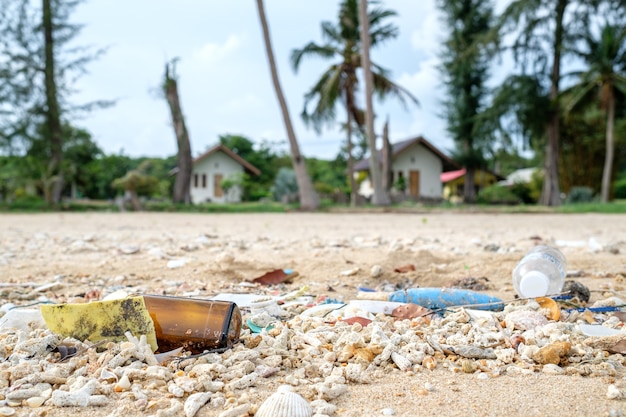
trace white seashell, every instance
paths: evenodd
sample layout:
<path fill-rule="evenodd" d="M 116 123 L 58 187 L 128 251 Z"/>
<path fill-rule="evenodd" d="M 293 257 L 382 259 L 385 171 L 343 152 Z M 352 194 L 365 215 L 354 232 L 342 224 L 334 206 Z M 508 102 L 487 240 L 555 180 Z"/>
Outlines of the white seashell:
<path fill-rule="evenodd" d="M 36 396 L 26 399 L 25 401 L 28 406 L 32 408 L 37 408 L 41 406 L 46 400 L 46 398 L 41 396 Z"/>
<path fill-rule="evenodd" d="M 307 401 L 297 393 L 293 392 L 292 387 L 287 385 L 283 385 L 278 388 L 277 392 L 268 397 L 261 405 L 255 415 L 257 417 L 311 417 L 313 414 L 313 410 Z"/>
<path fill-rule="evenodd" d="M 370 272 L 371 277 L 376 278 L 380 277 L 382 274 L 382 267 L 379 265 L 373 265 Z"/>
<path fill-rule="evenodd" d="M 0 407 L 0 416 L 11 416 L 15 414 L 16 412 L 14 408 L 4 406 L 6 407 Z"/>

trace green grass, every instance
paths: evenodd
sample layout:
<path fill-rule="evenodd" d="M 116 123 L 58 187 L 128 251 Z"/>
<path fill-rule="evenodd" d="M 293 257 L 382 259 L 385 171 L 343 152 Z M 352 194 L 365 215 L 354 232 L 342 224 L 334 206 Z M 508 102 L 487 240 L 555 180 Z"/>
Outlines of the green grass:
<path fill-rule="evenodd" d="M 597 202 L 564 204 L 558 207 L 549 207 L 538 205 L 492 205 L 482 204 L 470 205 L 462 204 L 456 205 L 445 202 L 434 204 L 406 202 L 390 206 L 382 207 L 368 204 L 354 208 L 341 204 L 334 204 L 327 200 L 323 200 L 318 211 L 322 212 L 345 213 L 383 213 L 387 212 L 406 213 L 423 213 L 446 212 L 471 213 L 500 213 L 504 214 L 525 213 L 626 213 L 626 200 L 618 200 L 605 204 Z M 210 203 L 194 205 L 175 204 L 168 202 L 151 201 L 144 205 L 145 212 L 209 213 L 280 213 L 298 211 L 298 204 L 287 205 L 276 202 Z M 118 212 L 119 208 L 114 204 L 108 201 L 80 200 L 64 203 L 55 209 L 51 208 L 41 199 L 28 198 L 11 203 L 0 203 L 0 212 L 30 213 L 49 212 Z"/>
<path fill-rule="evenodd" d="M 626 200 L 616 200 L 609 203 L 592 202 L 588 203 L 575 203 L 562 205 L 554 210 L 560 213 L 626 213 Z"/>

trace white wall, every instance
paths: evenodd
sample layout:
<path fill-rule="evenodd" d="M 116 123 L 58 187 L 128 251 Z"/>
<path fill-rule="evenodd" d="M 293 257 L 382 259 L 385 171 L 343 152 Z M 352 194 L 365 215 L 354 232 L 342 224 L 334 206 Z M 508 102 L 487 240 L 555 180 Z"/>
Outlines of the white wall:
<path fill-rule="evenodd" d="M 440 178 L 442 172 L 443 166 L 441 159 L 428 149 L 421 145 L 414 145 L 404 151 L 393 160 L 394 180 L 398 178 L 398 171 L 402 171 L 407 185 L 407 194 L 409 191 L 409 172 L 416 170 L 420 172 L 419 177 L 419 197 L 438 198 L 442 198 L 442 184 Z"/>
<path fill-rule="evenodd" d="M 222 197 L 215 197 L 214 183 L 215 175 L 220 173 L 224 179 L 234 175 L 242 175 L 244 168 L 240 164 L 222 151 L 217 151 L 195 164 L 192 173 L 190 193 L 192 201 L 195 204 L 209 201 L 214 202 L 239 202 L 241 198 L 241 191 L 238 187 L 234 187 L 227 192 L 225 189 Z M 202 174 L 206 174 L 206 187 L 202 187 Z M 198 187 L 194 187 L 194 175 L 198 174 Z"/>

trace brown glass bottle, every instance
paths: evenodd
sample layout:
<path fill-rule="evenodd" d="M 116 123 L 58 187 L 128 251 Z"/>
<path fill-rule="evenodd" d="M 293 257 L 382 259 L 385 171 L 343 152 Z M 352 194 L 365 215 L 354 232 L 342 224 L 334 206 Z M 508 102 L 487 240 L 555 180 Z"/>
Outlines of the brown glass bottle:
<path fill-rule="evenodd" d="M 239 337 L 242 323 L 241 311 L 234 302 L 208 300 L 178 297 L 151 295 L 143 295 L 147 310 L 154 323 L 159 353 L 182 347 L 194 353 L 201 353 L 206 350 L 230 347 Z"/>

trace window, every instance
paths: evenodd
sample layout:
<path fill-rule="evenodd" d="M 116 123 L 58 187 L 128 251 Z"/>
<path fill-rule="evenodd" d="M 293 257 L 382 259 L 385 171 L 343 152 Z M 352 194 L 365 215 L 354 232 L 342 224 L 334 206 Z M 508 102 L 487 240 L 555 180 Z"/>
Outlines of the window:
<path fill-rule="evenodd" d="M 207 176 L 206 174 L 202 174 L 202 188 L 206 188 L 207 186 Z"/>
<path fill-rule="evenodd" d="M 194 188 L 197 188 L 198 186 L 198 175 L 196 172 L 194 175 Z"/>

